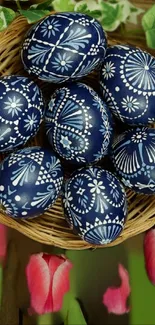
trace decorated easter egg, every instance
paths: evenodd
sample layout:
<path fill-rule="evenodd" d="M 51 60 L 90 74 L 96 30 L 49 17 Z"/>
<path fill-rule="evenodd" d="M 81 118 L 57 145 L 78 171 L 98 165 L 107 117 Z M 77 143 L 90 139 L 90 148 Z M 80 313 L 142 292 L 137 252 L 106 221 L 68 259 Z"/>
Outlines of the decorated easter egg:
<path fill-rule="evenodd" d="M 44 113 L 44 106 L 42 94 L 38 86 L 30 79 L 25 77 L 15 76 L 6 76 L 0 79 L 0 152 L 8 151 L 26 143 L 30 137 L 36 134 L 42 121 Z"/>
<path fill-rule="evenodd" d="M 91 163 L 99 160 L 106 154 L 112 138 L 112 128 L 110 112 L 103 101 L 93 89 L 86 85 L 81 83 L 71 83 L 55 91 L 50 101 L 46 111 L 45 118 L 48 140 L 58 154 L 63 158 L 75 164 L 82 164 Z"/>
<path fill-rule="evenodd" d="M 146 194 L 155 194 L 155 129 L 143 127 L 142 128 L 138 128 L 127 131 L 117 137 L 113 145 L 112 152 L 112 159 L 117 173 L 120 177 L 122 182 L 128 187 L 134 190 L 134 191 Z"/>
<path fill-rule="evenodd" d="M 30 148 L 25 148 L 9 155 L 0 165 L 0 210 L 10 216 L 16 218 L 23 218 L 36 217 L 40 215 L 54 203 L 58 196 L 62 186 L 63 178 L 61 164 L 54 152 L 40 147 L 32 147 Z"/>
<path fill-rule="evenodd" d="M 100 81 L 103 97 L 115 116 L 123 122 L 135 125 L 145 125 L 155 121 L 155 58 L 148 53 L 134 47 L 117 45 L 115 46 L 109 47 L 106 53 L 106 57 L 102 66 L 100 77 Z"/>
<path fill-rule="evenodd" d="M 67 12 L 63 13 L 57 13 L 46 17 L 31 28 L 27 35 L 22 47 L 21 57 L 25 68 L 29 73 L 35 75 L 40 79 L 55 83 L 60 83 L 69 80 L 73 80 L 81 78 L 97 68 L 104 59 L 107 43 L 105 34 L 100 23 L 93 18 L 84 14 L 72 12 Z"/>
<path fill-rule="evenodd" d="M 109 243 L 117 238 L 123 229 L 127 214 L 127 203 L 125 190 L 117 178 L 110 172 L 97 167 L 91 167 L 87 168 L 83 168 L 74 172 L 72 176 L 65 184 L 63 200 L 65 214 L 68 222 L 71 228 L 82 237 L 83 240 L 95 245 L 100 245 Z"/>

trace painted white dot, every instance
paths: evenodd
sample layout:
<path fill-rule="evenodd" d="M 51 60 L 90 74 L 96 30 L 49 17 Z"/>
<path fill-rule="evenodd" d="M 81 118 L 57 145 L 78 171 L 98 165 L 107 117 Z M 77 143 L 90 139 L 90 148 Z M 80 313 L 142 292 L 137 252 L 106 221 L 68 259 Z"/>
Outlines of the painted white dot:
<path fill-rule="evenodd" d="M 115 91 L 118 92 L 120 91 L 120 89 L 117 85 L 117 87 L 115 87 Z"/>
<path fill-rule="evenodd" d="M 66 61 L 62 60 L 61 62 L 61 66 L 65 66 L 66 65 Z"/>
<path fill-rule="evenodd" d="M 147 70 L 149 70 L 149 66 L 147 65 L 145 65 L 145 70 L 149 71 Z"/>
<path fill-rule="evenodd" d="M 4 191 L 4 186 L 2 185 L 0 185 L 0 191 Z"/>
<path fill-rule="evenodd" d="M 22 215 L 26 216 L 24 215 L 27 215 L 27 213 L 28 212 L 24 211 L 23 210 Z"/>
<path fill-rule="evenodd" d="M 16 201 L 20 201 L 21 199 L 22 198 L 18 195 L 16 195 L 15 198 Z"/>
<path fill-rule="evenodd" d="M 54 27 L 51 25 L 49 25 L 48 28 L 50 30 Z"/>
<path fill-rule="evenodd" d="M 12 102 L 14 103 L 11 103 L 11 107 L 14 108 L 16 108 L 16 103 Z"/>

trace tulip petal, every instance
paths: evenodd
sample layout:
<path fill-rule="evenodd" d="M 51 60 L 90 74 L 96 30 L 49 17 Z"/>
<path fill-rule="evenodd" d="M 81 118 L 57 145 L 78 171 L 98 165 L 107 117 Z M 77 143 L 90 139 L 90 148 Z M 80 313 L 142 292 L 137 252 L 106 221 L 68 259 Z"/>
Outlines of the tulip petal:
<path fill-rule="evenodd" d="M 44 306 L 48 295 L 50 284 L 50 274 L 48 265 L 44 259 L 43 258 L 43 253 L 32 255 L 31 256 L 29 262 L 26 268 L 26 273 L 28 286 L 30 294 L 30 296 L 31 306 L 34 311 L 39 314 L 43 314 L 44 312 Z"/>
<path fill-rule="evenodd" d="M 44 312 L 46 313 L 53 312 L 53 298 L 52 294 L 53 278 L 54 274 L 60 265 L 64 262 L 64 258 L 63 258 L 60 256 L 55 255 L 43 254 L 44 261 L 45 260 L 48 264 L 49 271 L 50 273 L 50 284 L 48 294 L 44 307 Z"/>
<path fill-rule="evenodd" d="M 6 255 L 7 251 L 7 227 L 5 225 L 1 224 L 0 225 L 0 261 L 2 264 L 5 260 Z"/>
<path fill-rule="evenodd" d="M 144 250 L 145 266 L 147 274 L 149 279 L 152 283 L 154 286 L 155 284 L 155 230 L 154 228 L 146 232 L 144 239 Z"/>
<path fill-rule="evenodd" d="M 71 269 L 73 265 L 72 264 L 68 259 L 63 259 L 64 261 L 57 269 L 54 274 L 53 277 L 52 293 L 53 299 L 53 311 L 56 312 L 60 310 L 61 310 L 63 302 L 63 296 L 69 291 L 70 287 L 69 272 Z"/>
<path fill-rule="evenodd" d="M 119 275 L 120 277 L 122 282 L 120 287 L 109 287 L 103 296 L 103 303 L 107 308 L 109 313 L 118 314 L 116 315 L 121 315 L 130 311 L 130 307 L 126 307 L 126 301 L 130 293 L 129 276 L 127 270 L 122 266 L 124 265 L 119 264 L 119 269 L 118 267 Z"/>

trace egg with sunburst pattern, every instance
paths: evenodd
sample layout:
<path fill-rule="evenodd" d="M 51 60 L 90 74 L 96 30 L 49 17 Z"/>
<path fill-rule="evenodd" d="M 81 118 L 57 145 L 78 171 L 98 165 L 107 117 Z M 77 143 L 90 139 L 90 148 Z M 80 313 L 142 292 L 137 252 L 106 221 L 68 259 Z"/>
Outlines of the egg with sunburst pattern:
<path fill-rule="evenodd" d="M 141 128 L 131 129 L 118 136 L 115 140 L 113 144 L 112 151 L 112 160 L 115 167 L 117 173 L 124 185 L 132 189 L 136 192 L 147 194 L 155 194 L 155 129 L 143 127 Z"/>
<path fill-rule="evenodd" d="M 115 116 L 122 121 L 130 125 L 144 125 L 155 122 L 155 58 L 148 53 L 138 48 L 125 45 L 115 45 L 107 49 L 106 56 L 101 69 L 100 78 L 100 82 L 103 98 Z"/>

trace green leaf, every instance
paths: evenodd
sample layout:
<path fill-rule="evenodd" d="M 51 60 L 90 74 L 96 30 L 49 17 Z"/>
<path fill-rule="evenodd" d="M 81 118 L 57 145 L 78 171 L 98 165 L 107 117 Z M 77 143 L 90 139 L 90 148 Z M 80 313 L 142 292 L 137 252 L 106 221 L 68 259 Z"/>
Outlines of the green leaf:
<path fill-rule="evenodd" d="M 153 5 L 144 15 L 142 19 L 142 25 L 146 35 L 146 39 L 148 47 L 155 49 L 155 5 Z"/>
<path fill-rule="evenodd" d="M 3 21 L 0 17 L 0 31 L 3 30 Z"/>
<path fill-rule="evenodd" d="M 136 25 L 138 24 L 138 16 L 143 13 L 144 13 L 144 10 L 140 8 L 135 7 L 134 5 L 130 3 L 130 13 L 128 18 L 128 22 L 129 22 Z"/>
<path fill-rule="evenodd" d="M 55 11 L 59 11 L 63 12 L 68 11 L 72 11 L 70 12 L 74 11 L 74 9 L 76 2 L 73 0 L 54 0 L 53 3 L 53 8 Z"/>
<path fill-rule="evenodd" d="M 122 7 L 118 4 L 111 4 L 103 2 L 101 2 L 102 12 L 103 13 L 102 20 L 101 22 L 106 31 L 112 31 L 116 29 L 120 24 L 122 21 L 122 11 L 123 11 Z"/>
<path fill-rule="evenodd" d="M 4 30 L 15 18 L 16 16 L 16 14 L 12 9 L 3 7 L 4 6 L 0 6 L 0 31 Z"/>
<path fill-rule="evenodd" d="M 98 18 L 101 17 L 102 13 L 101 10 L 89 10 L 87 6 L 88 5 L 84 3 L 78 6 L 76 11 L 82 13 L 83 13 L 90 16 L 94 18 Z"/>
<path fill-rule="evenodd" d="M 20 10 L 20 13 L 25 17 L 26 17 L 29 24 L 36 22 L 46 15 L 50 13 L 50 11 L 46 10 L 28 9 L 30 10 Z"/>
<path fill-rule="evenodd" d="M 142 19 L 142 24 L 144 31 L 151 30 L 149 29 L 154 29 L 155 27 L 155 5 L 151 7 L 144 15 Z"/>
<path fill-rule="evenodd" d="M 104 24 L 108 26 L 109 25 L 113 24 L 114 22 L 115 21 L 116 21 L 119 14 L 119 6 L 117 3 L 115 6 L 109 5 L 111 4 L 105 3 L 103 1 L 102 5 L 104 18 Z"/>
<path fill-rule="evenodd" d="M 45 0 L 47 1 L 37 4 L 31 5 L 30 8 L 31 9 L 43 10 L 47 10 L 51 11 L 53 8 L 53 0 Z"/>
<path fill-rule="evenodd" d="M 70 304 L 68 312 L 67 318 L 64 325 L 87 325 L 87 324 L 84 317 L 79 304 L 77 300 L 75 299 L 73 299 Z"/>
<path fill-rule="evenodd" d="M 79 5 L 77 9 L 78 12 L 84 12 L 88 10 L 87 4 L 85 3 L 83 3 Z"/>
<path fill-rule="evenodd" d="M 146 32 L 146 39 L 148 47 L 152 49 L 155 49 L 155 28 L 147 31 Z"/>

